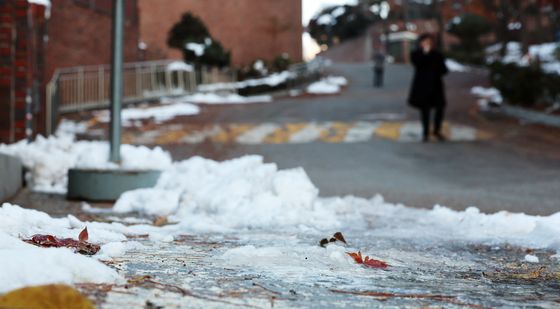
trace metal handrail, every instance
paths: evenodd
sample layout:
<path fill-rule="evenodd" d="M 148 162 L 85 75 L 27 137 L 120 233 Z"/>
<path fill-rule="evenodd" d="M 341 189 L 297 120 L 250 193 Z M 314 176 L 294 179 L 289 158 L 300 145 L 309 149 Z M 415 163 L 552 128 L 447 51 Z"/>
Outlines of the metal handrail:
<path fill-rule="evenodd" d="M 194 68 L 188 70 L 188 65 L 171 66 L 175 60 L 160 60 L 155 61 L 124 63 L 123 68 L 123 75 L 124 85 L 123 102 L 128 103 L 156 99 L 163 96 L 172 96 L 189 94 L 195 91 L 199 83 L 232 82 L 237 78 L 232 72 L 222 70 L 201 68 L 202 79 L 198 77 Z M 94 65 L 57 69 L 46 88 L 47 93 L 46 100 L 47 134 L 53 134 L 59 114 L 109 106 L 110 80 L 110 65 Z"/>

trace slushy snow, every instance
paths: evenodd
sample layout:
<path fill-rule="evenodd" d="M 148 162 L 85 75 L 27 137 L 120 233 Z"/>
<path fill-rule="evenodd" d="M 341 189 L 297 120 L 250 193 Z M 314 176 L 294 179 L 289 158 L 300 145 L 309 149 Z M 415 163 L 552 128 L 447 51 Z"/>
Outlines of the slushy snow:
<path fill-rule="evenodd" d="M 335 94 L 340 92 L 342 87 L 347 85 L 348 81 L 344 77 L 336 76 L 329 76 L 311 84 L 307 88 L 307 92 L 311 94 Z"/>

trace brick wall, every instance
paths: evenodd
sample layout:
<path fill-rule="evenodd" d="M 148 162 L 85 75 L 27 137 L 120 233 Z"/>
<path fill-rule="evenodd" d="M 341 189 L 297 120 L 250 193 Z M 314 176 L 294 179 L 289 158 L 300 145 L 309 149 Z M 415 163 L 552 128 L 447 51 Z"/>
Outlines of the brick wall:
<path fill-rule="evenodd" d="M 111 0 L 52 0 L 51 16 L 48 22 L 48 34 L 49 38 L 46 56 L 46 71 L 47 79 L 50 79 L 55 69 L 60 68 L 86 65 L 107 64 L 111 62 L 111 31 L 112 11 Z M 126 8 L 124 55 L 126 62 L 137 61 L 139 56 L 138 45 L 138 10 L 136 0 L 125 0 Z"/>
<path fill-rule="evenodd" d="M 25 0 L 13 0 L 9 1 L 0 1 L 0 142 L 14 142 L 41 131 L 43 127 L 44 111 L 42 86 L 44 67 L 42 55 L 43 38 L 45 29 L 45 7 L 38 5 L 31 5 Z"/>
<path fill-rule="evenodd" d="M 270 59 L 283 53 L 288 53 L 292 59 L 298 61 L 302 59 L 302 46 L 301 37 L 303 29 L 301 25 L 302 6 L 300 0 L 156 0 L 138 0 L 140 16 L 140 39 L 147 44 L 146 59 L 181 58 L 181 53 L 177 50 L 168 48 L 166 44 L 168 33 L 174 24 L 180 20 L 182 14 L 189 11 L 200 17 L 208 27 L 211 35 L 221 42 L 226 48 L 232 50 L 232 60 L 234 65 L 245 65 L 258 58 Z"/>

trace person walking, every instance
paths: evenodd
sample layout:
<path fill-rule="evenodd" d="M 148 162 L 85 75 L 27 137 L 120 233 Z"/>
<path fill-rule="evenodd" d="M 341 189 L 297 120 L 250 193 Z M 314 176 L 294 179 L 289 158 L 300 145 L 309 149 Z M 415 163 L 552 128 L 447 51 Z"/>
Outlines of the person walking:
<path fill-rule="evenodd" d="M 373 57 L 374 67 L 374 87 L 379 88 L 383 86 L 384 71 L 385 61 L 385 56 L 381 51 L 379 48 L 375 53 Z"/>
<path fill-rule="evenodd" d="M 411 60 L 415 70 L 414 76 L 411 87 L 408 102 L 411 106 L 419 110 L 423 129 L 423 141 L 426 142 L 430 140 L 430 135 L 432 112 L 434 112 L 433 131 L 433 135 L 440 141 L 445 141 L 445 136 L 441 133 L 446 104 L 445 91 L 444 86 L 443 77 L 448 71 L 443 54 L 436 50 L 432 34 L 422 34 L 418 40 L 418 48 L 411 53 Z"/>

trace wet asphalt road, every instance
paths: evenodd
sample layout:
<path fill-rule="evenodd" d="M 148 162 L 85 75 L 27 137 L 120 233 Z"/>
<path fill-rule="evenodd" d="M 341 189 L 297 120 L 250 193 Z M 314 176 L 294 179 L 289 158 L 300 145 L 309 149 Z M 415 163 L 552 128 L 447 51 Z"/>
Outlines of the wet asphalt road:
<path fill-rule="evenodd" d="M 208 142 L 196 145 L 186 144 L 165 145 L 177 160 L 196 155 L 222 160 L 246 154 L 260 154 L 269 162 L 275 162 L 282 168 L 303 166 L 323 196 L 355 195 L 365 197 L 381 194 L 389 201 L 417 207 L 432 207 L 435 203 L 457 209 L 475 205 L 487 213 L 505 210 L 543 215 L 560 212 L 560 130 L 522 123 L 494 114 L 480 114 L 475 107 L 477 100 L 468 93 L 472 86 L 486 83 L 484 74 L 476 73 L 452 73 L 447 79 L 449 106 L 448 121 L 486 130 L 494 136 L 489 140 L 422 144 L 415 142 L 404 143 L 398 141 L 375 138 L 367 142 L 347 144 L 314 142 L 305 144 L 252 145 L 219 144 Z M 329 71 L 346 76 L 351 81 L 349 86 L 341 95 L 278 99 L 270 104 L 259 104 L 204 107 L 202 115 L 177 119 L 179 123 L 203 123 L 207 124 L 285 122 L 400 120 L 416 120 L 416 111 L 409 108 L 405 103 L 412 71 L 410 67 L 398 65 L 387 67 L 386 86 L 382 90 L 371 88 L 371 70 L 367 64 L 336 64 Z"/>

